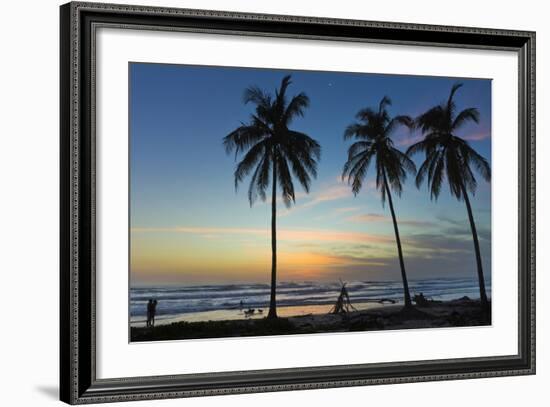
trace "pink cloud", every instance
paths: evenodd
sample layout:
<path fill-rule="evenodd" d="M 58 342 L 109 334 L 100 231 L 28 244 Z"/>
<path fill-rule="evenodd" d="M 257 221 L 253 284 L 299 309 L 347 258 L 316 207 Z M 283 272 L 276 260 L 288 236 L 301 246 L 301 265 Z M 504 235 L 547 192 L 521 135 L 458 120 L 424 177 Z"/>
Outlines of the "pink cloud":
<path fill-rule="evenodd" d="M 396 140 L 396 145 L 402 147 L 407 147 L 422 140 L 424 136 L 420 135 L 408 135 L 400 139 Z"/>
<path fill-rule="evenodd" d="M 420 134 L 418 135 L 408 135 L 396 140 L 396 145 L 402 147 L 407 147 L 422 140 L 424 136 Z M 489 132 L 479 132 L 471 134 L 461 137 L 465 140 L 470 141 L 481 141 L 490 138 L 491 136 Z"/>
<path fill-rule="evenodd" d="M 390 221 L 388 220 L 390 219 L 383 215 L 379 214 L 374 214 L 370 213 L 372 214 L 365 214 L 357 215 L 347 218 L 347 220 L 355 222 L 377 222 Z"/>
<path fill-rule="evenodd" d="M 491 137 L 490 133 L 486 132 L 482 132 L 478 133 L 475 133 L 462 137 L 464 140 L 473 141 L 479 141 L 487 139 Z"/>

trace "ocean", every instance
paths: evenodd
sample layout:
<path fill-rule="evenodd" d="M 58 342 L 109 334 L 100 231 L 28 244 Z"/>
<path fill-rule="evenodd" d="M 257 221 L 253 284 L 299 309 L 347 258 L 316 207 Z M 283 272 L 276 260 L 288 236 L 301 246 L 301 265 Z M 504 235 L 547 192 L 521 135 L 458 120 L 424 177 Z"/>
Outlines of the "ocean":
<path fill-rule="evenodd" d="M 154 299 L 158 301 L 156 316 L 157 321 L 172 320 L 177 317 L 185 320 L 186 316 L 193 320 L 228 318 L 242 314 L 242 310 L 252 308 L 268 312 L 270 288 L 268 284 L 226 284 L 221 285 L 170 286 L 166 287 L 134 287 L 130 289 L 130 318 L 132 323 L 143 322 L 146 317 L 146 306 L 149 299 Z M 277 307 L 287 310 L 286 315 L 291 315 L 294 309 L 297 315 L 318 310 L 327 311 L 335 302 L 339 294 L 341 286 L 340 282 L 280 282 L 277 287 Z M 437 300 L 450 300 L 467 296 L 473 299 L 479 298 L 479 289 L 477 279 L 427 279 L 409 281 L 411 297 L 422 292 L 424 296 Z M 395 300 L 398 304 L 403 300 L 402 281 L 354 281 L 346 284 L 352 304 L 375 302 L 381 299 Z M 488 297 L 491 292 L 491 283 L 487 281 L 486 286 Z"/>

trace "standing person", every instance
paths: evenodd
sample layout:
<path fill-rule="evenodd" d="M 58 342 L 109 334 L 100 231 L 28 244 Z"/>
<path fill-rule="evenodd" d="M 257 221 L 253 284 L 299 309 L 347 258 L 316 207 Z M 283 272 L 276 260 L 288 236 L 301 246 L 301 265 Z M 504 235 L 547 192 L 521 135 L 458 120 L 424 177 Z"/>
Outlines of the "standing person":
<path fill-rule="evenodd" d="M 156 312 L 157 300 L 155 299 L 151 301 L 151 319 L 150 326 L 154 326 L 155 322 L 155 316 Z"/>
<path fill-rule="evenodd" d="M 151 299 L 149 299 L 147 305 L 147 316 L 146 327 L 150 327 L 151 326 L 152 314 L 152 308 L 153 300 Z"/>

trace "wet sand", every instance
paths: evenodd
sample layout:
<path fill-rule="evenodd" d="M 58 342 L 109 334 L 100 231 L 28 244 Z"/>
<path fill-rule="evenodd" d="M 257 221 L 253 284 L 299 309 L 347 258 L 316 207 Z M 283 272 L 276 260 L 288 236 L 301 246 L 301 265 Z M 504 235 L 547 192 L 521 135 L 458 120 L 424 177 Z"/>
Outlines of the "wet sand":
<path fill-rule="evenodd" d="M 199 312 L 182 314 L 166 318 L 157 317 L 155 324 L 157 326 L 170 324 L 180 322 L 194 322 L 217 321 L 260 319 L 267 317 L 268 308 L 255 309 L 255 312 L 249 316 L 245 316 L 245 309 L 236 309 Z M 277 313 L 279 317 L 284 318 L 295 317 L 309 315 L 321 315 L 329 313 L 333 307 L 333 304 L 322 304 L 324 305 L 295 306 L 277 307 Z M 361 311 L 394 305 L 392 304 L 375 302 L 366 302 L 354 304 L 356 310 Z M 142 318 L 131 320 L 131 327 L 145 327 L 145 320 Z"/>

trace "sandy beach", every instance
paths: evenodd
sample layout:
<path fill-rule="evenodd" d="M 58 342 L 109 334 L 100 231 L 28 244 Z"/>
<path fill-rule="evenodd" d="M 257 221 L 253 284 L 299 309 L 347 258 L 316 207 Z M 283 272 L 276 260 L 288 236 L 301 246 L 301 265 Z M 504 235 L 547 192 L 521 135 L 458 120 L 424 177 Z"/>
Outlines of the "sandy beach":
<path fill-rule="evenodd" d="M 329 314 L 331 306 L 300 307 L 298 315 L 296 307 L 283 307 L 278 310 L 279 319 L 270 321 L 265 318 L 266 310 L 261 314 L 256 314 L 252 317 L 247 317 L 235 310 L 229 313 L 225 311 L 214 311 L 210 313 L 212 318 L 205 321 L 206 313 L 198 313 L 159 321 L 154 328 L 145 328 L 143 322 L 135 321 L 131 327 L 131 342 L 147 341 L 208 338 L 316 333 L 429 328 L 491 325 L 490 316 L 482 312 L 479 301 L 466 298 L 433 302 L 425 306 L 416 306 L 410 310 L 404 310 L 402 304 L 390 304 L 368 303 L 354 304 L 356 311 L 342 314 Z"/>
<path fill-rule="evenodd" d="M 181 322 L 196 322 L 215 321 L 238 320 L 261 319 L 267 315 L 268 308 L 257 308 L 254 313 L 248 316 L 245 313 L 245 309 L 239 309 L 219 310 L 187 313 L 174 316 L 157 318 L 155 325 L 158 326 Z M 316 305 L 283 306 L 277 308 L 278 316 L 284 318 L 314 315 L 328 314 L 333 307 L 333 304 L 314 304 Z M 393 305 L 393 303 L 381 303 L 376 301 L 353 304 L 357 311 L 363 311 Z M 147 321 L 142 317 L 134 318 L 130 321 L 131 327 L 145 327 Z"/>

